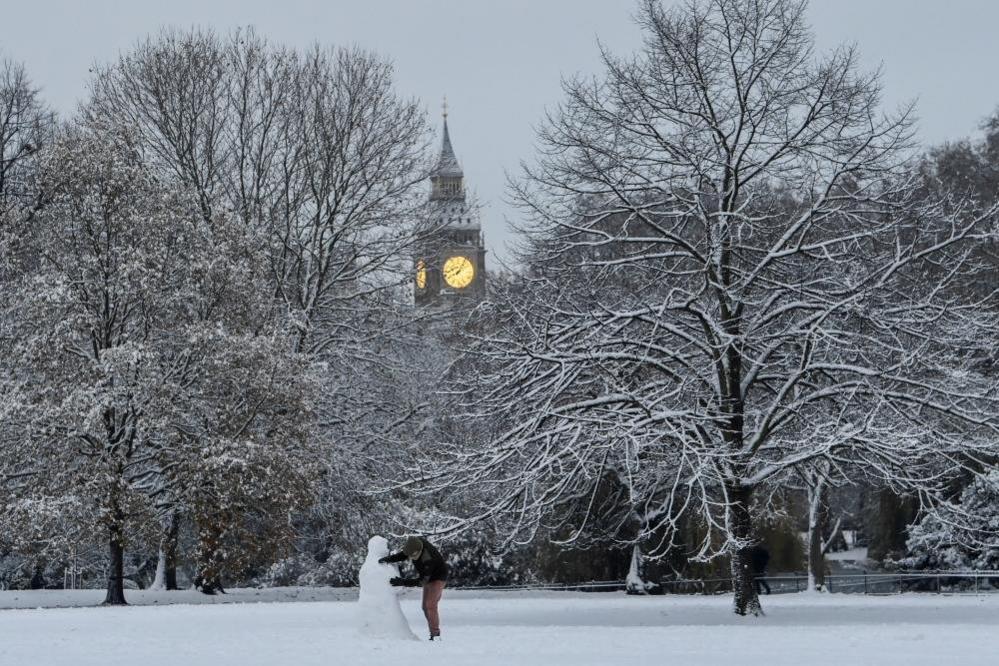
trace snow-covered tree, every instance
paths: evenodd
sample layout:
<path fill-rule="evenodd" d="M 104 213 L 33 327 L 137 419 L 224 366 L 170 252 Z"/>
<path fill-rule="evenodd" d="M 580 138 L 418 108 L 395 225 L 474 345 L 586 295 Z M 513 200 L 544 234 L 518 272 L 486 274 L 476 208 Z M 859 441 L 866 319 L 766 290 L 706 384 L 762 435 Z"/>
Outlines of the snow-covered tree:
<path fill-rule="evenodd" d="M 123 603 L 124 547 L 156 538 L 148 526 L 164 520 L 164 538 L 176 538 L 174 520 L 183 513 L 198 525 L 200 566 L 208 592 L 215 589 L 223 571 L 263 550 L 278 552 L 288 544 L 292 510 L 305 503 L 317 474 L 309 396 L 311 372 L 272 310 L 265 277 L 266 263 L 258 242 L 221 215 L 206 221 L 189 189 L 159 178 L 142 157 L 141 147 L 131 129 L 90 120 L 68 128 L 47 157 L 41 174 L 49 199 L 25 239 L 25 255 L 34 257 L 15 296 L 12 375 L 19 404 L 11 415 L 18 441 L 3 464 L 8 477 L 25 481 L 14 483 L 9 505 L 26 509 L 7 513 L 12 528 L 52 535 L 57 521 L 76 524 L 74 539 L 97 523 L 106 528 L 111 564 L 107 603 Z M 176 545 L 163 543 L 165 556 Z"/>
<path fill-rule="evenodd" d="M 143 167 L 127 132 L 105 127 L 69 128 L 47 155 L 41 172 L 51 199 L 34 221 L 27 251 L 34 258 L 13 298 L 17 303 L 12 372 L 21 396 L 14 421 L 17 425 L 17 445 L 10 447 L 3 463 L 13 475 L 23 475 L 26 481 L 16 485 L 16 504 L 64 505 L 61 513 L 72 513 L 104 530 L 111 566 L 106 603 L 123 603 L 123 548 L 146 502 L 133 484 L 149 453 L 151 407 L 171 400 L 177 368 L 163 362 L 160 352 L 161 337 L 178 300 L 168 267 L 177 218 L 185 215 L 183 198 L 161 188 Z M 28 511 L 25 519 L 43 518 Z"/>
<path fill-rule="evenodd" d="M 323 468 L 311 411 L 316 387 L 305 358 L 291 353 L 287 337 L 248 335 L 240 339 L 230 337 L 208 358 L 192 398 L 190 419 L 178 425 L 181 453 L 169 475 L 178 482 L 181 503 L 195 526 L 197 541 L 195 585 L 207 594 L 220 591 L 224 575 L 242 580 L 253 565 L 267 565 L 283 556 L 295 541 L 295 516 L 316 499 L 315 485 Z"/>
<path fill-rule="evenodd" d="M 16 380 L 3 360 L 11 357 L 14 338 L 13 324 L 18 312 L 13 297 L 14 288 L 22 278 L 26 260 L 30 264 L 30 259 L 24 256 L 22 241 L 27 225 L 43 203 L 43 193 L 38 186 L 37 170 L 40 157 L 48 146 L 55 126 L 54 115 L 48 110 L 31 82 L 23 65 L 7 60 L 0 60 L 0 449 L 5 445 L 10 429 L 2 427 L 17 410 Z M 0 485 L 9 481 L 0 474 Z"/>
<path fill-rule="evenodd" d="M 412 377 L 419 339 L 409 304 L 410 251 L 430 230 L 419 223 L 427 123 L 419 105 L 394 93 L 392 67 L 377 56 L 357 49 L 311 49 L 302 53 L 270 44 L 250 30 L 219 37 L 211 32 L 166 30 L 143 41 L 109 66 L 97 68 L 87 117 L 125 122 L 135 129 L 145 160 L 161 178 L 193 192 L 203 219 L 213 229 L 224 219 L 228 230 L 215 238 L 248 238 L 244 252 L 263 262 L 246 275 L 260 298 L 243 306 L 243 320 L 286 331 L 293 353 L 305 355 L 309 369 L 316 429 L 307 439 L 325 447 L 317 457 L 327 466 L 318 488 L 319 505 L 305 509 L 302 529 L 320 531 L 310 539 L 323 552 L 333 543 L 355 544 L 382 508 L 366 494 L 388 460 L 404 451 L 420 421 L 410 417 L 427 402 L 417 391 L 400 390 Z M 228 292 L 215 300 L 215 308 L 232 309 L 242 294 Z M 167 505 L 180 503 L 184 491 L 165 490 L 159 495 Z M 173 514 L 167 514 L 165 534 L 172 534 Z"/>
<path fill-rule="evenodd" d="M 505 427 L 488 444 L 471 451 L 457 441 L 430 489 L 488 488 L 493 492 L 452 527 L 483 519 L 504 519 L 512 533 L 528 538 L 539 525 L 579 515 L 573 534 L 606 511 L 600 484 L 611 475 L 624 485 L 637 516 L 634 541 L 675 533 L 682 516 L 697 523 L 704 537 L 695 556 L 730 554 L 737 614 L 761 612 L 751 573 L 755 501 L 762 490 L 800 468 L 823 460 L 857 466 L 896 485 L 935 491 L 931 462 L 952 466 L 992 451 L 997 424 L 996 397 L 979 367 L 995 334 L 995 319 L 984 314 L 995 293 L 962 296 L 980 268 L 970 257 L 994 222 L 992 207 L 924 197 L 911 161 L 911 111 L 881 112 L 879 76 L 861 71 L 852 47 L 817 55 L 801 1 L 696 0 L 669 8 L 647 0 L 638 12 L 645 45 L 633 59 L 604 54 L 605 77 L 569 80 L 565 100 L 540 132 L 540 158 L 514 187 L 526 217 L 524 263 L 531 268 L 519 296 L 498 302 L 490 313 L 496 332 L 478 336 L 481 374 L 459 376 L 473 414 L 496 414 Z"/>

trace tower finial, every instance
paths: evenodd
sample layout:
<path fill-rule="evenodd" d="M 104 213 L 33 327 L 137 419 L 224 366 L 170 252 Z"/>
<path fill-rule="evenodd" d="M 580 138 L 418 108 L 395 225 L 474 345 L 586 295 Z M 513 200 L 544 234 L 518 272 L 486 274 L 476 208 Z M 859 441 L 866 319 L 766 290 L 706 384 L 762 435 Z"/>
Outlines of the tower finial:
<path fill-rule="evenodd" d="M 445 121 L 446 121 L 448 114 L 448 107 L 447 98 L 445 94 L 444 96 L 442 106 L 443 112 L 442 114 Z"/>

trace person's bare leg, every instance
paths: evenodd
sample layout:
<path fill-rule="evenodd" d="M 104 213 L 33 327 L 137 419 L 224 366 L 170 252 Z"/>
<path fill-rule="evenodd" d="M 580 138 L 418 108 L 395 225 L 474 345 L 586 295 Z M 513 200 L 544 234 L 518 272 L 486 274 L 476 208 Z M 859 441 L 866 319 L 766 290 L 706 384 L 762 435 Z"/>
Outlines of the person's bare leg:
<path fill-rule="evenodd" d="M 430 581 L 423 585 L 422 609 L 427 620 L 431 639 L 440 636 L 440 622 L 438 606 L 445 586 L 445 581 Z"/>

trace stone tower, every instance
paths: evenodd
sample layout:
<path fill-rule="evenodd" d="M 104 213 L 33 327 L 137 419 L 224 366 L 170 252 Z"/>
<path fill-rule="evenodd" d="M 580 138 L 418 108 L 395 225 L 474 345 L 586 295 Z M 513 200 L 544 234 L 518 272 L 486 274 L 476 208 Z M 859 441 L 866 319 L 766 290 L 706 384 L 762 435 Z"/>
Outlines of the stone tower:
<path fill-rule="evenodd" d="M 443 116 L 443 139 L 437 163 L 430 175 L 431 190 L 427 204 L 428 223 L 434 232 L 414 258 L 415 276 L 415 301 L 418 306 L 460 299 L 481 299 L 485 292 L 485 251 L 477 206 L 467 200 L 463 171 L 455 155 L 450 139 L 446 106 Z"/>

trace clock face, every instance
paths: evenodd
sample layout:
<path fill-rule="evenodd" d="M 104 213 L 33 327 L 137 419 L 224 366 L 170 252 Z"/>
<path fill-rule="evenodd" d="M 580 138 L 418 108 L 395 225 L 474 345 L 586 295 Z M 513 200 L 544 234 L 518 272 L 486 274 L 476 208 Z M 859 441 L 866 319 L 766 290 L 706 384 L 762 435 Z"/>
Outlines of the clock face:
<path fill-rule="evenodd" d="M 418 289 L 425 289 L 427 285 L 427 271 L 425 262 L 422 259 L 417 261 L 416 268 L 416 285 Z"/>
<path fill-rule="evenodd" d="M 443 277 L 448 286 L 457 289 L 462 289 L 471 284 L 475 276 L 475 268 L 473 264 L 467 257 L 456 255 L 446 259 L 443 265 Z"/>

